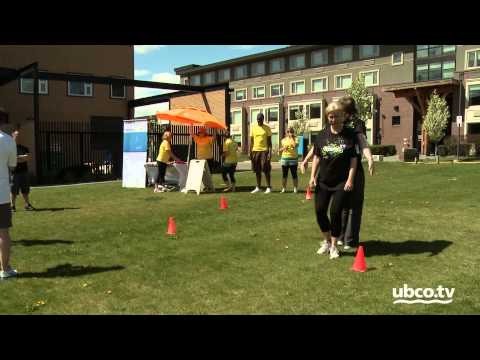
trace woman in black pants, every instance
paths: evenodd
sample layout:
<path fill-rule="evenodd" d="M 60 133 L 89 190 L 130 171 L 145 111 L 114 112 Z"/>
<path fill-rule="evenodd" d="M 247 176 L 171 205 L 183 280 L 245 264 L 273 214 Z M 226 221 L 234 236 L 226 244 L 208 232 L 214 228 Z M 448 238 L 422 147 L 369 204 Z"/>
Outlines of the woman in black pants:
<path fill-rule="evenodd" d="M 309 186 L 315 186 L 315 209 L 317 221 L 325 239 L 317 254 L 330 253 L 330 259 L 337 259 L 340 255 L 336 246 L 337 240 L 341 232 L 342 222 L 342 210 L 348 206 L 349 196 L 353 188 L 357 162 L 355 147 L 356 139 L 353 129 L 344 127 L 345 114 L 343 106 L 337 102 L 333 102 L 325 109 L 329 125 L 320 132 L 314 145 L 314 155 Z M 331 201 L 330 212 L 330 219 L 327 217 L 327 212 Z"/>
<path fill-rule="evenodd" d="M 345 110 L 347 118 L 345 122 L 345 126 L 354 129 L 355 134 L 359 149 L 357 153 L 357 160 L 358 164 L 355 179 L 354 188 L 351 201 L 346 209 L 344 209 L 342 216 L 342 232 L 338 241 L 338 245 L 344 245 L 344 250 L 359 246 L 359 237 L 364 198 L 365 176 L 363 166 L 361 162 L 362 154 L 368 159 L 368 169 L 371 176 L 374 172 L 374 163 L 373 158 L 366 136 L 366 127 L 364 122 L 358 116 L 355 101 L 351 96 L 344 96 L 339 101 L 343 106 Z"/>

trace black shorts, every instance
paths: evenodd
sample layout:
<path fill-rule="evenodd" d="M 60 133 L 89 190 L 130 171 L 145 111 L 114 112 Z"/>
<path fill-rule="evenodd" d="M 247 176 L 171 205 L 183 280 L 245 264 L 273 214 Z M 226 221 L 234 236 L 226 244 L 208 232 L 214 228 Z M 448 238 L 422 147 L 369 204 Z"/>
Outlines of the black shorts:
<path fill-rule="evenodd" d="M 9 203 L 5 203 L 7 204 L 0 204 L 0 229 L 6 229 L 11 227 L 12 225 L 12 212 L 11 207 Z"/>
<path fill-rule="evenodd" d="M 21 190 L 22 195 L 23 194 L 29 194 L 30 191 L 29 176 L 27 172 L 23 172 L 25 173 L 14 174 L 12 182 L 11 191 L 13 194 L 18 195 Z"/>
<path fill-rule="evenodd" d="M 269 159 L 268 158 L 268 151 L 253 151 L 252 154 L 252 170 L 257 173 L 263 172 L 268 174 L 271 170 L 271 164 Z"/>

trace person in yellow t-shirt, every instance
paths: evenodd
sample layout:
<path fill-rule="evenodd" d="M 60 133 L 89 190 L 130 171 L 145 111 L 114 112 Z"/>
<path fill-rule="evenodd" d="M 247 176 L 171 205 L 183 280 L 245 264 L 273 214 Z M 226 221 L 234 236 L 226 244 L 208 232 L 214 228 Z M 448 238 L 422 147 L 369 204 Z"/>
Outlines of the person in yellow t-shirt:
<path fill-rule="evenodd" d="M 271 168 L 272 138 L 271 140 L 272 134 L 270 127 L 268 125 L 264 125 L 264 116 L 262 112 L 257 115 L 257 125 L 252 125 L 250 133 L 250 149 L 249 153 L 252 164 L 252 169 L 256 175 L 257 187 L 250 193 L 255 193 L 260 192 L 261 180 L 261 173 L 264 172 L 267 184 L 267 187 L 265 193 L 271 193 Z"/>
<path fill-rule="evenodd" d="M 281 193 L 285 194 L 289 168 L 292 175 L 293 183 L 294 184 L 293 191 L 295 193 L 297 193 L 298 183 L 297 166 L 298 168 L 298 155 L 297 151 L 298 143 L 298 139 L 296 138 L 294 129 L 290 127 L 287 131 L 286 135 L 281 141 L 281 146 L 279 152 L 281 155 L 282 177 L 282 189 Z"/>
<path fill-rule="evenodd" d="M 172 133 L 169 131 L 165 131 L 162 137 L 162 142 L 159 148 L 158 156 L 156 160 L 157 160 L 158 170 L 158 176 L 155 185 L 154 192 L 165 192 L 165 177 L 167 166 L 171 158 L 176 159 L 174 160 L 181 161 L 172 151 L 171 143 Z"/>
<path fill-rule="evenodd" d="M 199 135 L 191 135 L 197 147 L 197 159 L 202 160 L 207 160 L 210 172 L 211 174 L 214 166 L 213 159 L 213 150 L 212 148 L 214 139 L 213 136 L 207 135 L 205 128 L 200 128 L 198 134 Z"/>
<path fill-rule="evenodd" d="M 227 185 L 227 188 L 223 191 L 227 192 L 230 191 L 235 192 L 235 186 L 236 182 L 234 177 L 238 161 L 237 150 L 238 152 L 238 144 L 232 140 L 231 136 L 228 130 L 225 136 L 226 139 L 223 145 L 223 152 L 224 160 L 222 170 L 222 177 L 224 181 Z M 229 179 L 227 176 L 228 173 Z"/>

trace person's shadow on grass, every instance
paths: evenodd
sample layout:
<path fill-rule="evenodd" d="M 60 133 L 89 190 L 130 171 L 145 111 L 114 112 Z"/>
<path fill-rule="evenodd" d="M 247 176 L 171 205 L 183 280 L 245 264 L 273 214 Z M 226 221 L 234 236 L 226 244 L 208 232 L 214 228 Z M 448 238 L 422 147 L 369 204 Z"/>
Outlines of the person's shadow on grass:
<path fill-rule="evenodd" d="M 366 257 L 377 256 L 383 256 L 387 255 L 398 256 L 409 254 L 416 254 L 429 253 L 429 256 L 434 256 L 440 253 L 453 243 L 452 241 L 442 240 L 425 241 L 417 240 L 408 240 L 401 242 L 394 242 L 375 240 L 370 240 L 359 243 L 363 245 Z M 355 256 L 354 251 L 349 253 L 344 253 L 344 255 L 350 255 Z"/>
<path fill-rule="evenodd" d="M 50 211 L 53 212 L 58 211 L 73 210 L 77 210 L 81 208 L 75 207 L 62 207 L 60 208 L 35 208 L 34 212 Z"/>
<path fill-rule="evenodd" d="M 110 271 L 124 270 L 126 268 L 123 266 L 97 267 L 98 266 L 86 266 L 67 264 L 63 264 L 52 268 L 48 268 L 45 272 L 23 272 L 19 273 L 18 278 L 44 278 L 67 277 L 73 277 L 86 275 Z"/>
<path fill-rule="evenodd" d="M 13 240 L 12 243 L 13 245 L 32 246 L 41 245 L 39 246 L 54 245 L 59 244 L 70 245 L 74 243 L 73 241 L 67 240 Z"/>

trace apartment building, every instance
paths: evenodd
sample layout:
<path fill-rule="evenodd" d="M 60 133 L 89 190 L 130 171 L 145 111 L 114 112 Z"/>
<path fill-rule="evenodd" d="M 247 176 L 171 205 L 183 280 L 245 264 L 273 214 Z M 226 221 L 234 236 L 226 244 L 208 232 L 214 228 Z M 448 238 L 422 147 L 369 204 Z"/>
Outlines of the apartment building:
<path fill-rule="evenodd" d="M 287 126 L 294 122 L 298 113 L 303 112 L 309 120 L 310 138 L 311 142 L 325 125 L 324 109 L 328 103 L 343 95 L 354 79 L 360 76 L 365 79 L 365 84 L 371 91 L 375 111 L 372 119 L 366 119 L 368 140 L 374 144 L 394 144 L 400 154 L 405 142 L 425 153 L 430 151 L 428 138 L 422 127 L 422 118 L 425 113 L 429 94 L 435 89 L 446 99 L 450 106 L 452 114 L 446 135 L 456 134 L 455 115 L 465 113 L 466 125 L 459 129 L 464 136 L 478 133 L 480 84 L 478 74 L 480 70 L 479 47 L 470 45 L 303 45 L 288 47 L 202 66 L 190 65 L 176 68 L 176 73 L 181 76 L 182 83 L 194 85 L 207 85 L 226 82 L 235 90 L 231 95 L 231 132 L 235 140 L 241 143 L 243 150 L 248 149 L 248 139 L 249 128 L 259 112 L 265 113 L 266 122 L 272 129 L 274 146 L 278 146 Z"/>
<path fill-rule="evenodd" d="M 121 130 L 124 119 L 128 117 L 128 108 L 127 104 L 134 96 L 132 87 L 97 84 L 80 81 L 59 81 L 39 80 L 39 121 L 64 122 L 68 121 L 90 123 L 92 128 L 108 128 Z M 132 45 L 30 45 L 26 46 L 17 45 L 13 46 L 0 46 L 0 68 L 19 69 L 38 61 L 40 71 L 56 73 L 91 75 L 133 79 L 134 73 L 134 50 Z M 0 106 L 13 126 L 21 125 L 22 131 L 19 141 L 30 149 L 33 156 L 29 164 L 30 171 L 35 172 L 35 136 L 33 118 L 33 78 L 19 78 L 18 81 L 11 81 L 0 87 Z"/>

